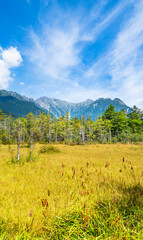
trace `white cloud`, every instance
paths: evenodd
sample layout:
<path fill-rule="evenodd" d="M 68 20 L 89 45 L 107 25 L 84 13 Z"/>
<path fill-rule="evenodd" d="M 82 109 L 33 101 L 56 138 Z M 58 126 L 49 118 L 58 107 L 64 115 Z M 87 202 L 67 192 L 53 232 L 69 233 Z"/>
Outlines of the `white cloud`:
<path fill-rule="evenodd" d="M 72 102 L 79 102 L 84 101 L 88 99 L 96 100 L 97 99 L 102 97 L 107 98 L 109 97 L 109 92 L 107 92 L 105 88 L 104 91 L 102 88 L 98 87 L 85 88 L 82 86 L 77 87 L 79 88 L 75 88 L 69 87 L 71 88 L 66 88 L 64 92 L 64 98 L 62 94 L 63 93 L 59 93 L 58 98 L 66 100 Z"/>
<path fill-rule="evenodd" d="M 20 82 L 20 85 L 24 85 L 24 82 Z"/>
<path fill-rule="evenodd" d="M 100 14 L 103 10 L 108 1 L 103 0 L 99 2 L 91 11 L 88 16 L 84 17 L 79 14 L 78 17 L 73 13 L 68 13 L 64 12 L 56 14 L 56 18 L 53 19 L 46 23 L 46 19 L 42 26 L 42 31 L 37 33 L 34 30 L 30 31 L 30 37 L 32 41 L 32 45 L 30 51 L 29 49 L 27 53 L 31 62 L 33 62 L 36 66 L 36 70 L 38 69 L 41 74 L 49 77 L 53 79 L 64 81 L 71 81 L 70 75 L 72 74 L 73 68 L 75 72 L 77 67 L 80 73 L 79 69 L 82 64 L 82 51 L 87 42 L 95 41 L 97 37 L 118 15 L 123 9 L 123 8 L 131 1 L 127 0 L 126 3 L 123 2 L 115 7 L 111 12 L 106 13 L 106 15 L 98 20 Z"/>
<path fill-rule="evenodd" d="M 115 41 L 113 50 L 111 52 L 111 63 L 110 65 L 111 69 L 112 81 L 112 85 L 114 86 L 118 85 L 120 94 L 125 96 L 126 101 L 132 104 L 136 103 L 140 106 L 143 106 L 143 23 L 143 1 L 139 1 L 135 6 L 134 13 L 132 17 L 125 25 Z"/>
<path fill-rule="evenodd" d="M 102 80 L 109 76 L 108 86 L 107 87 L 107 91 L 110 92 L 111 96 L 117 96 L 124 100 L 128 104 L 132 106 L 134 104 L 138 105 L 139 107 L 143 107 L 143 23 L 143 2 L 138 0 L 138 3 L 134 3 L 134 11 L 131 17 L 122 27 L 120 31 L 117 36 L 116 40 L 113 42 L 112 46 L 105 56 L 100 59 L 89 68 L 85 75 L 87 77 L 92 81 L 92 79 L 98 79 Z"/>
<path fill-rule="evenodd" d="M 9 68 L 18 67 L 20 64 L 22 60 L 21 56 L 19 52 L 16 48 L 12 47 L 9 48 L 5 50 L 2 50 L 1 55 L 2 60 L 6 63 Z"/>
<path fill-rule="evenodd" d="M 3 50 L 4 49 L 0 48 L 0 88 L 3 89 L 7 89 L 11 80 L 12 80 L 11 74 L 11 70 L 16 67 L 17 67 L 21 64 L 22 60 L 21 56 L 18 50 L 14 47 L 10 47 L 10 48 Z"/>
<path fill-rule="evenodd" d="M 33 42 L 33 46 L 30 52 L 29 51 L 30 60 L 36 64 L 40 71 L 44 74 L 53 78 L 63 80 L 68 76 L 70 68 L 75 66 L 80 63 L 80 60 L 78 56 L 78 51 L 79 51 L 75 46 L 75 45 L 78 41 L 79 30 L 78 27 L 72 27 L 68 30 L 55 28 L 51 29 L 47 26 L 44 30 L 43 36 L 41 37 L 37 35 L 32 31 L 31 32 L 31 37 Z"/>
<path fill-rule="evenodd" d="M 57 14 L 53 19 L 42 21 L 42 31 L 38 32 L 33 30 L 29 32 L 32 42 L 31 49 L 27 51 L 30 61 L 36 65 L 36 69 L 47 83 L 55 82 L 55 86 L 60 81 L 64 81 L 63 91 L 57 91 L 57 95 L 62 98 L 64 93 L 64 98 L 68 100 L 78 101 L 83 99 L 90 98 L 95 99 L 99 97 L 118 97 L 122 99 L 129 105 L 136 104 L 139 106 L 143 105 L 143 99 L 142 95 L 143 91 L 143 32 L 143 4 L 141 0 L 137 3 L 133 0 L 129 0 L 121 1 L 111 10 L 103 15 L 101 13 L 108 2 L 107 0 L 99 1 L 98 12 L 95 5 L 91 12 L 84 17 L 84 16 L 69 15 L 65 12 L 60 15 Z M 91 67 L 86 70 L 87 65 L 83 63 L 84 47 L 90 42 L 92 43 L 96 41 L 100 34 L 104 32 L 111 24 L 124 10 L 128 11 L 128 6 L 132 6 L 132 13 L 131 18 L 122 22 L 120 26 L 120 31 L 110 47 L 107 53 L 104 52 L 104 56 L 100 58 Z M 72 75 L 77 71 L 78 75 Z M 67 83 L 70 87 L 65 87 Z"/>
<path fill-rule="evenodd" d="M 96 41 L 98 36 L 115 20 L 121 13 L 123 10 L 127 8 L 128 5 L 129 7 L 132 2 L 132 0 L 126 0 L 124 1 L 118 2 L 120 3 L 116 5 L 110 12 L 106 13 L 103 19 L 101 18 L 102 20 L 98 22 L 92 30 L 90 34 L 89 32 L 89 36 L 88 36 L 90 40 L 95 42 Z M 107 3 L 106 1 L 101 2 L 101 9 L 99 10 L 102 10 Z M 99 12 L 97 16 L 100 18 L 100 14 Z"/>

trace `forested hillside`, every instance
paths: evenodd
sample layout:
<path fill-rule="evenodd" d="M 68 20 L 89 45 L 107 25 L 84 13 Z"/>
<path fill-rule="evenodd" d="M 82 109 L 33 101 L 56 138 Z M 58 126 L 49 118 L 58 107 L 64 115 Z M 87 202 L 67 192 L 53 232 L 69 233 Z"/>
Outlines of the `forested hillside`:
<path fill-rule="evenodd" d="M 11 114 L 15 116 L 20 117 L 18 116 L 24 117 L 30 112 L 31 112 L 35 115 L 40 113 L 40 112 L 44 111 L 43 109 L 35 105 L 35 103 L 24 101 L 22 101 L 14 97 L 10 96 L 2 96 L 4 97 L 0 97 L 0 109 L 1 109 L 7 114 Z M 46 110 L 45 111 L 46 113 Z"/>
<path fill-rule="evenodd" d="M 39 115 L 41 112 L 45 111 L 46 114 L 47 112 L 47 110 L 42 108 L 41 106 L 34 102 L 34 100 L 26 98 L 15 92 L 3 90 L 0 90 L 0 109 L 7 115 L 11 115 L 15 117 L 26 117 L 26 115 L 30 112 L 31 112 L 35 115 Z"/>
<path fill-rule="evenodd" d="M 50 113 L 43 113 L 36 117 L 30 112 L 25 118 L 19 118 L 15 120 L 14 118 L 10 116 L 6 117 L 2 110 L 0 113 L 0 141 L 5 144 L 9 144 L 17 142 L 18 130 L 20 127 L 20 135 L 21 141 L 31 144 L 38 142 L 42 143 L 51 142 L 63 142 L 69 144 L 84 144 L 85 142 L 92 143 L 112 143 L 120 142 L 124 143 L 131 142 L 141 142 L 143 139 L 143 112 L 135 106 L 134 107 L 129 114 L 126 114 L 124 110 L 116 112 L 114 106 L 110 105 L 103 114 L 95 122 L 90 118 L 85 119 L 83 115 L 80 119 L 76 118 L 70 118 L 69 113 L 64 116 L 57 118 L 51 117 Z"/>

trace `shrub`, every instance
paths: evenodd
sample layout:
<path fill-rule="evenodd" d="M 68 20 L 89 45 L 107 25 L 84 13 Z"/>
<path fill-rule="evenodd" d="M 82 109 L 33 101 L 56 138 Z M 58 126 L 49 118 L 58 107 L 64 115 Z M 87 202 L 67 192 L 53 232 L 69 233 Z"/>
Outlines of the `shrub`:
<path fill-rule="evenodd" d="M 26 144 L 22 145 L 21 143 L 20 148 L 29 148 L 29 145 Z"/>
<path fill-rule="evenodd" d="M 130 137 L 131 141 L 132 142 L 134 143 L 141 142 L 143 137 L 142 136 L 141 134 L 135 133 L 133 135 L 132 133 Z"/>
<path fill-rule="evenodd" d="M 53 146 L 43 146 L 41 147 L 39 152 L 42 153 L 57 153 L 61 151 L 57 148 L 58 147 Z"/>

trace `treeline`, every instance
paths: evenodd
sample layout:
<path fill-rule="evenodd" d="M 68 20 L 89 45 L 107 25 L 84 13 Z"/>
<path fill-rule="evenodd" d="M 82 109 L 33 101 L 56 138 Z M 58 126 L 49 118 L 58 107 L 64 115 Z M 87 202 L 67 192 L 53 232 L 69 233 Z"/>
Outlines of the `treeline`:
<path fill-rule="evenodd" d="M 45 113 L 40 114 L 39 116 L 35 116 L 31 113 L 28 114 L 26 118 L 21 118 L 15 119 L 10 116 L 6 116 L 0 109 L 0 143 L 5 144 L 13 144 L 18 142 L 25 143 L 31 145 L 37 142 L 42 143 L 54 143 L 59 142 L 69 144 L 74 144 L 95 143 L 114 143 L 118 142 L 127 143 L 131 142 L 135 143 L 143 141 L 143 112 L 135 106 L 131 110 L 128 114 L 122 110 L 116 113 L 114 106 L 110 105 L 104 113 L 94 122 L 89 116 L 86 120 L 82 115 L 81 119 L 75 118 L 70 118 L 69 113 L 59 118 L 55 118 L 51 117 L 50 113 L 46 115 Z"/>

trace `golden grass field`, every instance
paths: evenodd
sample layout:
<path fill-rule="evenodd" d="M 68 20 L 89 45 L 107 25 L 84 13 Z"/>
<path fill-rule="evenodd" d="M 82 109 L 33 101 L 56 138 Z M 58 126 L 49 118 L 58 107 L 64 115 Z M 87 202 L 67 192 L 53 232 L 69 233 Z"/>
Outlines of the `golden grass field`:
<path fill-rule="evenodd" d="M 29 149 L 25 148 L 20 148 L 21 158 L 21 163 L 12 163 L 9 146 L 0 144 L 0 239 L 38 239 L 112 239 L 143 239 L 143 156 L 143 145 L 124 145 L 118 144 L 70 146 L 60 144 L 54 145 L 60 149 L 60 153 L 39 154 L 41 144 L 36 144 L 34 148 L 34 154 L 35 158 L 31 161 L 26 161 Z M 16 157 L 16 146 L 11 145 L 12 148 Z"/>

